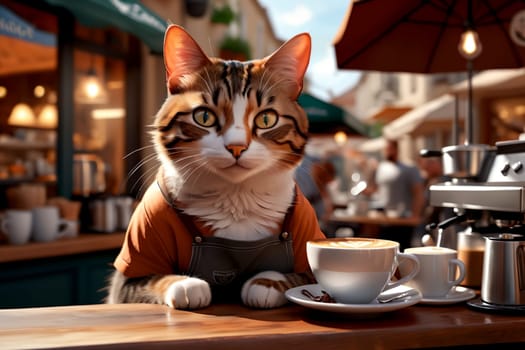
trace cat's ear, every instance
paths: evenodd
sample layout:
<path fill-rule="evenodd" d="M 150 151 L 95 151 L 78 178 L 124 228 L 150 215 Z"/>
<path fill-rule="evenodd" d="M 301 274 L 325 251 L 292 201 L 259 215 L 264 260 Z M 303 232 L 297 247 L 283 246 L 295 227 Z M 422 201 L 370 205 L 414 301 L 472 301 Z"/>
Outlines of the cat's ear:
<path fill-rule="evenodd" d="M 270 69 L 277 73 L 276 75 L 282 78 L 284 83 L 286 83 L 290 85 L 291 98 L 297 98 L 301 92 L 303 87 L 303 80 L 309 63 L 311 51 L 311 36 L 307 33 L 303 33 L 295 36 L 286 42 L 278 49 L 266 59 L 265 67 Z"/>
<path fill-rule="evenodd" d="M 206 65 L 211 63 L 207 55 L 202 50 L 195 40 L 181 27 L 177 25 L 170 25 L 166 31 L 164 41 L 164 61 L 165 65 L 168 91 L 173 92 L 184 77 L 196 71 Z"/>

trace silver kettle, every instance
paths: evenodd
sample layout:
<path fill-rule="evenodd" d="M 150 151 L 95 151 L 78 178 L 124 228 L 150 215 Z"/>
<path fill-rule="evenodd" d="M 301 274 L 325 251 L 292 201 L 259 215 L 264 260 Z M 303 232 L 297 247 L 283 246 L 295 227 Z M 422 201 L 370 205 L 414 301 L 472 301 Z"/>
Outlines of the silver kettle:
<path fill-rule="evenodd" d="M 95 194 L 103 193 L 106 189 L 105 173 L 106 171 L 105 165 L 101 158 L 93 154 L 75 154 L 73 162 L 73 194 L 85 197 Z"/>
<path fill-rule="evenodd" d="M 485 249 L 483 264 L 481 294 L 481 298 L 484 302 L 497 305 L 525 305 L 525 236 L 517 234 L 504 233 L 486 236 Z"/>

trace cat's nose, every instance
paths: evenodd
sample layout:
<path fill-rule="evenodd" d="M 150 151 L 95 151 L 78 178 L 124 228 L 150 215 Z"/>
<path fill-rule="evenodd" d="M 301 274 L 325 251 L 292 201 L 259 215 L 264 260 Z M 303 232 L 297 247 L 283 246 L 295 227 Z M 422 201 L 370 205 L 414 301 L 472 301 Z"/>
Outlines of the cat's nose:
<path fill-rule="evenodd" d="M 247 146 L 246 145 L 238 144 L 230 144 L 225 146 L 228 151 L 232 154 L 235 159 L 239 159 L 241 155 L 247 148 Z"/>

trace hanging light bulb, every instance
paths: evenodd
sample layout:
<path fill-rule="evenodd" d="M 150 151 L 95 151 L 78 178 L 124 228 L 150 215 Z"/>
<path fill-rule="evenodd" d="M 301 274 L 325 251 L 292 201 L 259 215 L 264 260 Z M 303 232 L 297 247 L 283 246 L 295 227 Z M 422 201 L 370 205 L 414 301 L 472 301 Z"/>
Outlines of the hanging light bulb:
<path fill-rule="evenodd" d="M 77 102 L 86 103 L 94 103 L 96 104 L 101 103 L 105 103 L 107 98 L 105 89 L 95 69 L 92 66 L 87 72 L 80 76 L 80 77 L 75 94 L 75 98 Z"/>
<path fill-rule="evenodd" d="M 102 104 L 107 102 L 107 95 L 104 78 L 104 64 L 100 61 L 104 58 L 97 58 L 97 54 L 87 54 L 90 56 L 82 56 L 82 60 L 89 60 L 89 65 L 87 70 L 82 71 L 81 69 L 78 73 L 78 79 L 76 84 L 75 93 L 74 92 L 76 102 L 84 104 Z"/>
<path fill-rule="evenodd" d="M 101 93 L 101 85 L 99 80 L 95 72 L 93 71 L 89 71 L 86 76 L 85 78 L 83 87 L 85 95 L 89 98 L 94 99 L 98 97 Z"/>
<path fill-rule="evenodd" d="M 474 59 L 479 56 L 482 51 L 482 45 L 478 34 L 475 30 L 471 29 L 467 29 L 466 31 L 462 33 L 458 47 L 459 52 L 464 58 L 469 59 Z"/>
<path fill-rule="evenodd" d="M 347 136 L 345 132 L 343 131 L 339 131 L 334 134 L 334 139 L 337 145 L 340 146 L 344 145 L 347 141 Z"/>
<path fill-rule="evenodd" d="M 38 116 L 38 117 L 37 121 L 39 126 L 46 128 L 56 128 L 58 119 L 58 114 L 57 110 L 56 105 L 52 104 L 46 104 L 42 109 Z"/>
<path fill-rule="evenodd" d="M 8 119 L 8 124 L 15 126 L 34 126 L 35 122 L 35 115 L 33 111 L 30 106 L 24 103 L 17 103 L 14 107 Z"/>

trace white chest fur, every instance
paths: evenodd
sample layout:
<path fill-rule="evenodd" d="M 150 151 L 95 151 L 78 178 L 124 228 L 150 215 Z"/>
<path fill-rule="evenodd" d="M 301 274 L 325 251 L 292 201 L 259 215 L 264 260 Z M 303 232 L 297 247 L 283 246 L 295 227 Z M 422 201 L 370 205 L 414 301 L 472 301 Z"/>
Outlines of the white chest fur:
<path fill-rule="evenodd" d="M 230 239 L 249 241 L 260 239 L 276 233 L 281 229 L 281 224 L 293 199 L 294 191 L 293 170 L 278 176 L 266 173 L 239 184 L 233 184 L 216 178 L 207 180 L 203 178 L 197 183 L 183 187 L 178 191 L 177 200 L 184 204 L 184 212 L 188 214 L 199 218 L 214 230 L 215 236 Z"/>

